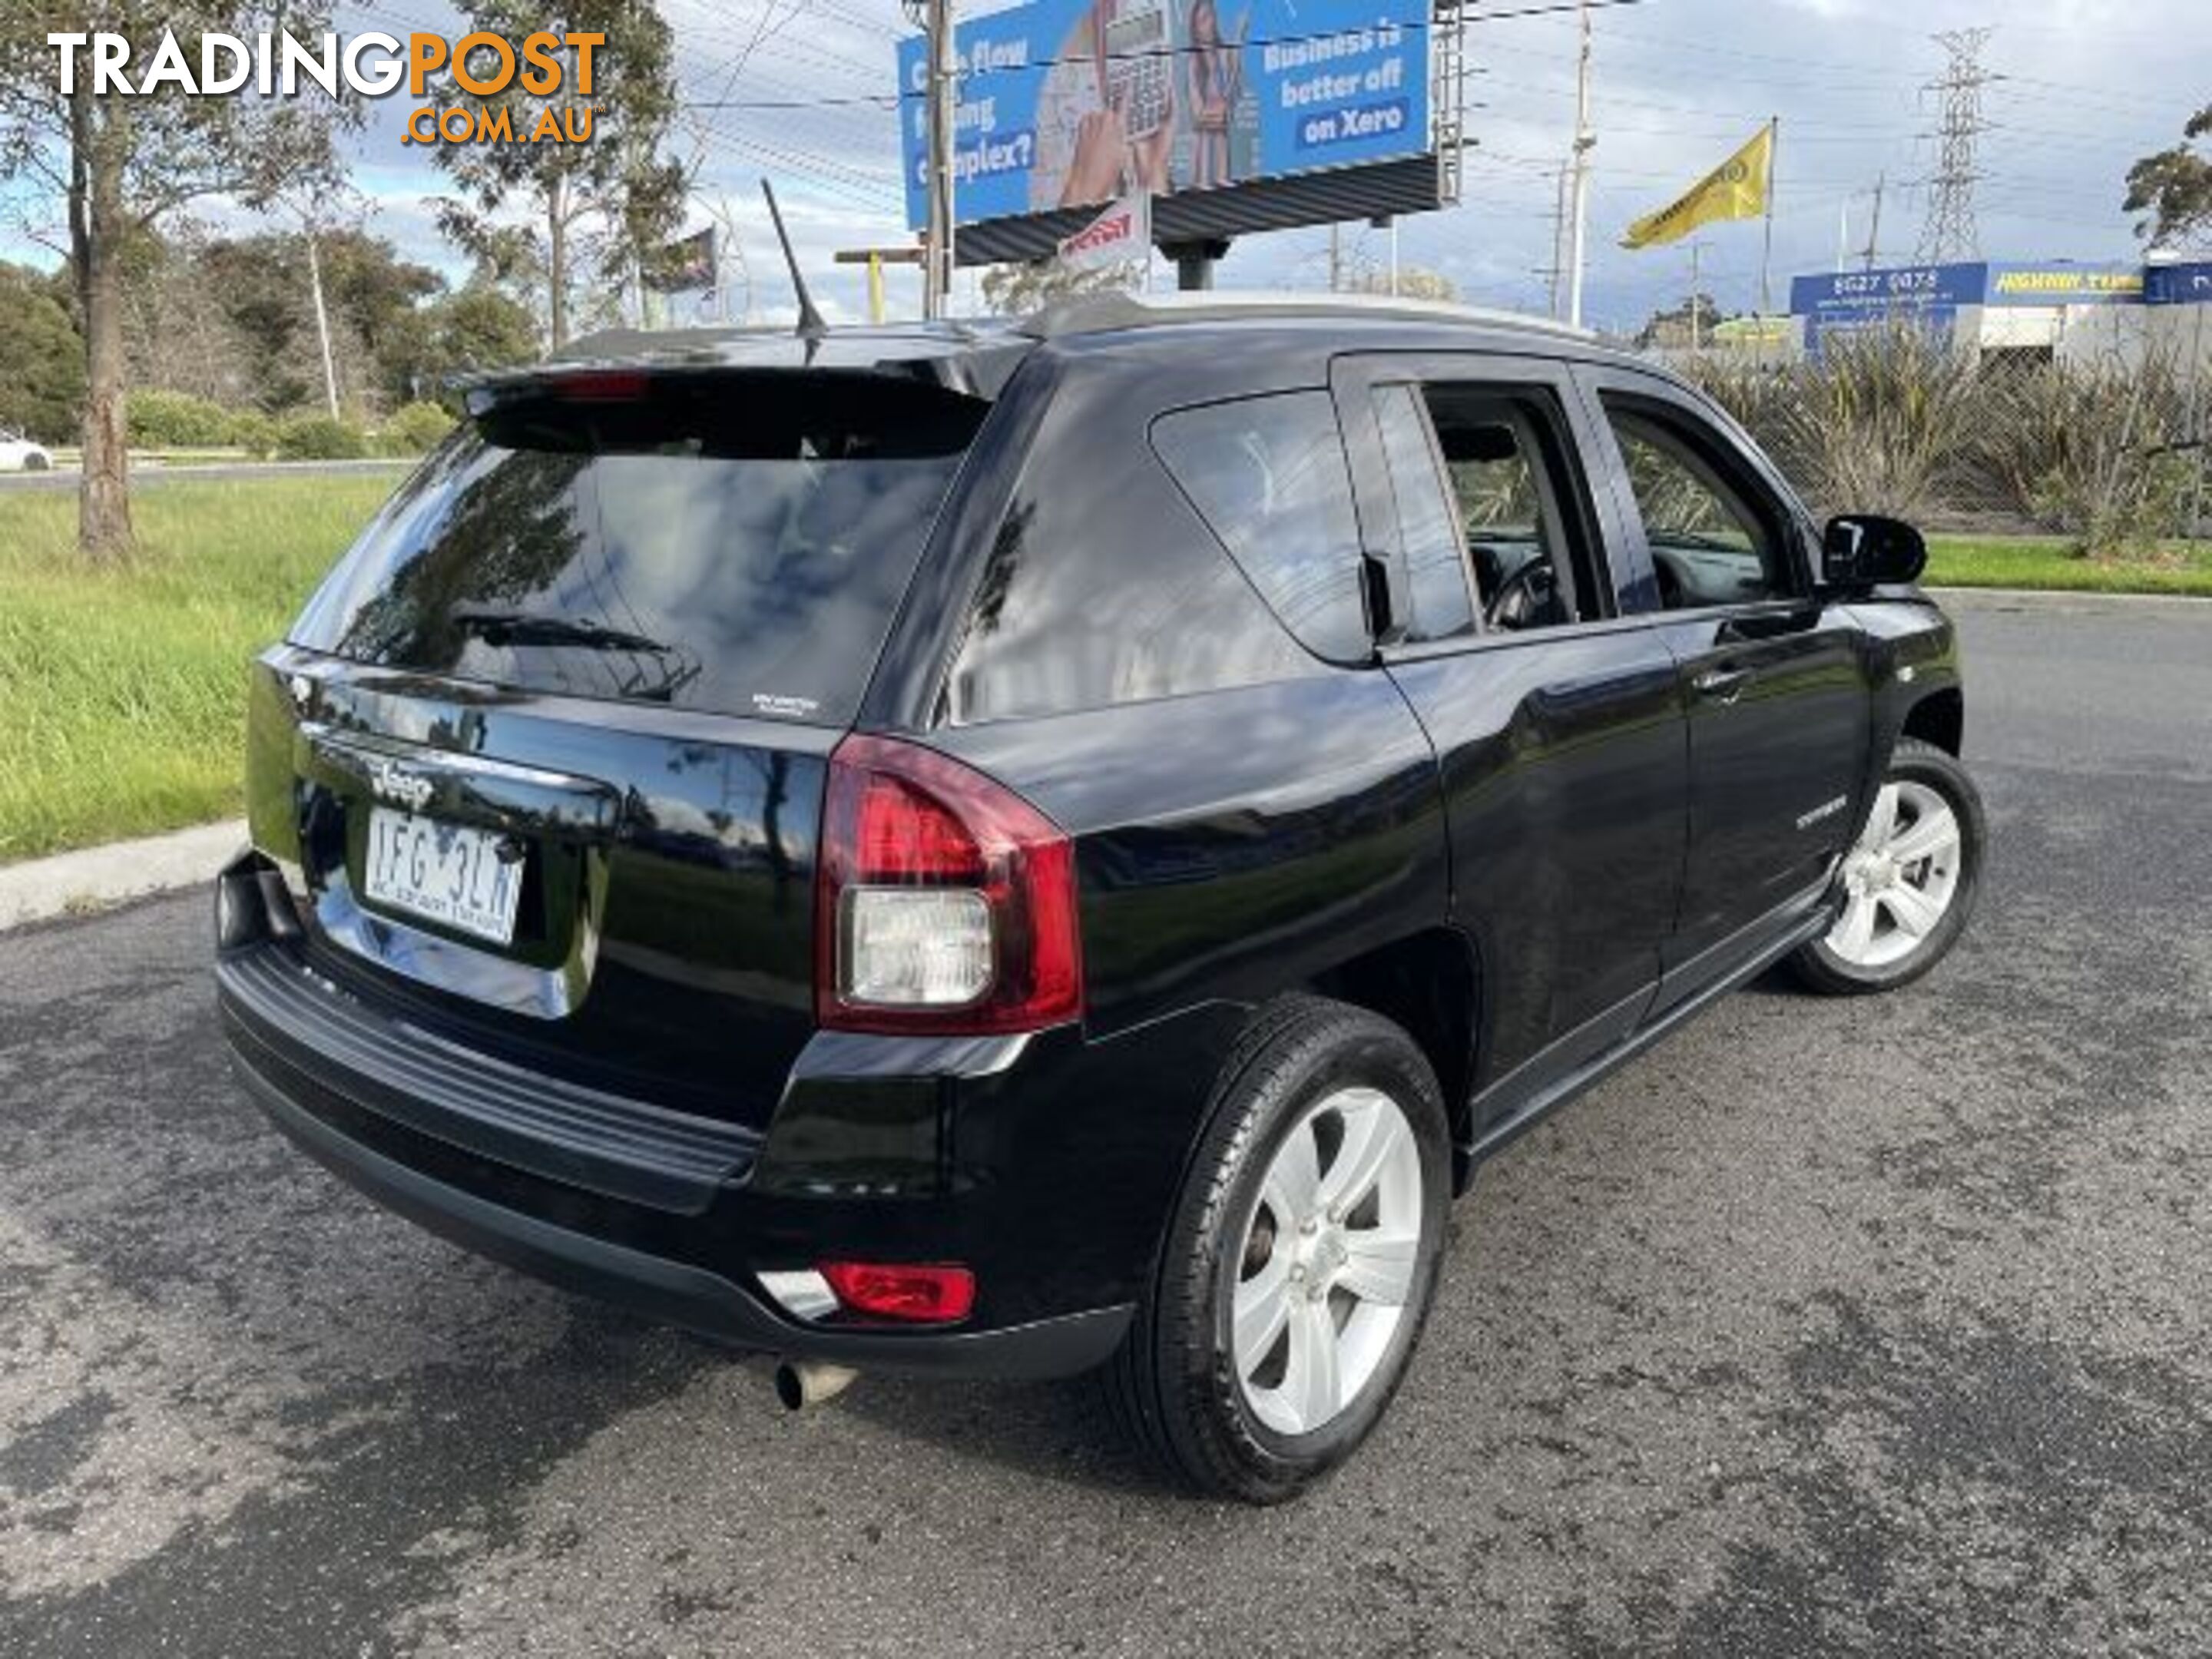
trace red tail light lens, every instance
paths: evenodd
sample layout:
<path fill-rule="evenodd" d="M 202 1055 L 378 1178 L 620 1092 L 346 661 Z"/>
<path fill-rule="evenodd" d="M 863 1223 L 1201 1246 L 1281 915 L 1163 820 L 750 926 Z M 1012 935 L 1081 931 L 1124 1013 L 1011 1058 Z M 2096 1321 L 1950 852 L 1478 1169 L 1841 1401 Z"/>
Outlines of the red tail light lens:
<path fill-rule="evenodd" d="M 1081 1017 L 1083 1001 L 1071 840 L 1038 811 L 993 779 L 935 751 L 890 739 L 854 734 L 841 742 L 830 760 L 817 897 L 817 1016 L 823 1028 L 871 1031 L 988 1034 L 1034 1030 Z"/>
<path fill-rule="evenodd" d="M 893 1265 L 825 1261 L 817 1267 L 846 1311 L 878 1318 L 913 1322 L 949 1322 L 967 1317 L 974 1305 L 975 1284 L 972 1270 L 957 1265 Z"/>

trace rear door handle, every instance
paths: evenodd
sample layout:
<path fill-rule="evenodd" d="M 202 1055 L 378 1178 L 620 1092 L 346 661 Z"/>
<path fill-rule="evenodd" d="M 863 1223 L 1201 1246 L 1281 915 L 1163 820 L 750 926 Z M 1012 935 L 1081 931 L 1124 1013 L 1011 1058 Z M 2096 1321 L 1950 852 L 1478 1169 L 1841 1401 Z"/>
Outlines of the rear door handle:
<path fill-rule="evenodd" d="M 1737 701 L 1745 687 L 1753 677 L 1750 670 L 1710 670 L 1698 675 L 1692 681 L 1693 689 L 1702 696 L 1730 704 Z"/>

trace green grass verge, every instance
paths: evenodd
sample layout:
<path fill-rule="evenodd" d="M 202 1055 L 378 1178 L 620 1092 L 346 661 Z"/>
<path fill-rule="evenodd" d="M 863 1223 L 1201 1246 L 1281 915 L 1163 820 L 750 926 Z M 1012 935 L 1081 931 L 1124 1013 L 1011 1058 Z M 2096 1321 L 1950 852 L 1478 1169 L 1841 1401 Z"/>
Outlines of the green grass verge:
<path fill-rule="evenodd" d="M 2212 596 L 2212 541 L 2171 544 L 2159 560 L 2095 561 L 2075 556 L 2063 538 L 1932 536 L 1926 582 L 1932 586 Z"/>
<path fill-rule="evenodd" d="M 241 481 L 172 481 L 137 494 L 132 507 L 143 548 L 131 563 L 109 569 L 88 567 L 73 548 L 76 501 L 70 491 L 0 492 L 0 862 L 212 820 L 240 811 L 245 666 L 255 652 L 280 635 L 316 583 L 393 486 L 390 475 Z"/>
<path fill-rule="evenodd" d="M 207 821 L 240 810 L 244 665 L 279 635 L 325 571 L 392 487 L 392 474 L 225 481 L 173 480 L 138 494 L 133 506 L 143 548 L 133 562 L 115 568 L 88 568 L 74 550 L 75 496 L 67 491 L 0 492 L 0 863 Z M 1928 580 L 1937 585 L 2212 594 L 2212 545 L 2197 544 L 2166 563 L 2102 564 L 2072 557 L 2057 539 L 1935 537 Z"/>

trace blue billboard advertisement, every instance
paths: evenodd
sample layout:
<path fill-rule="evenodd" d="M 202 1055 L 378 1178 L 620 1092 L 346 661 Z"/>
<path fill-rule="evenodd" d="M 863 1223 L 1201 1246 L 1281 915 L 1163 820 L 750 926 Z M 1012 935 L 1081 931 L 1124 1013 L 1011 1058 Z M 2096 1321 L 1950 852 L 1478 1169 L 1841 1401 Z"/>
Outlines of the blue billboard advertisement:
<path fill-rule="evenodd" d="M 1791 283 L 1791 314 L 1807 318 L 1806 348 L 1817 356 L 1825 336 L 1905 320 L 1942 333 L 1950 332 L 1960 307 L 1981 304 L 1987 289 L 1988 265 L 1976 262 L 1797 276 Z"/>
<path fill-rule="evenodd" d="M 1037 0 L 957 24 L 956 212 L 961 224 L 1103 203 L 1139 188 L 1158 196 L 1419 155 L 1431 148 L 1429 0 Z M 899 43 L 900 109 L 908 216 L 915 229 L 926 223 L 928 58 L 924 40 L 915 35 Z"/>
<path fill-rule="evenodd" d="M 1899 314 L 1981 303 L 1987 290 L 1988 264 L 1974 262 L 1796 276 L 1792 282 L 1790 309 L 1794 314 L 1821 319 L 1879 318 Z"/>

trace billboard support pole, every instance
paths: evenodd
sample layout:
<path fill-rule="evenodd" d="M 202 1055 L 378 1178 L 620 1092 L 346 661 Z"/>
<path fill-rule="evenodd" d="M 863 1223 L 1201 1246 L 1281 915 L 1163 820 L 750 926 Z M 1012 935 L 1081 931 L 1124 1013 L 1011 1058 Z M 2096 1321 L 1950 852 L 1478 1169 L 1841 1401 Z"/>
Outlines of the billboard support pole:
<path fill-rule="evenodd" d="M 930 62 L 928 82 L 929 173 L 927 242 L 928 262 L 925 269 L 924 319 L 934 321 L 948 314 L 956 264 L 953 161 L 955 109 L 957 66 L 953 32 L 952 0 L 929 0 L 927 27 Z"/>
<path fill-rule="evenodd" d="M 1214 264 L 1229 252 L 1230 241 L 1225 238 L 1160 243 L 1160 252 L 1176 262 L 1178 290 L 1188 292 L 1208 291 L 1213 288 Z"/>

